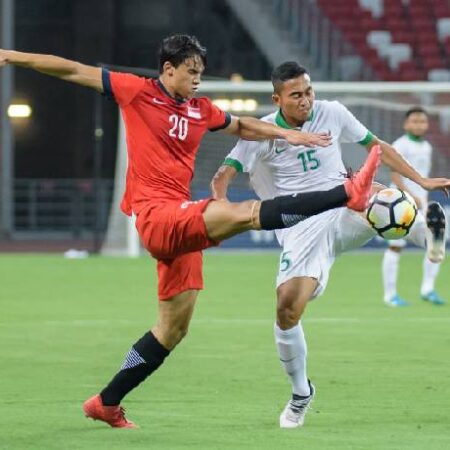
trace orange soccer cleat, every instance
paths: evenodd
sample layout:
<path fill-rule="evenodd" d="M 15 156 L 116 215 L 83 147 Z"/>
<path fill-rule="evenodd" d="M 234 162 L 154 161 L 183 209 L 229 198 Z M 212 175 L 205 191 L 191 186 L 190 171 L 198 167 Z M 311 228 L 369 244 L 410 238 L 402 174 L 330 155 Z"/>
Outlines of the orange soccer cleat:
<path fill-rule="evenodd" d="M 100 420 L 105 422 L 112 427 L 119 428 L 138 428 L 133 422 L 129 421 L 125 418 L 124 409 L 120 405 L 114 406 L 104 406 L 101 397 L 98 393 L 84 402 L 83 409 L 85 416 L 94 420 Z"/>
<path fill-rule="evenodd" d="M 371 194 L 372 184 L 377 170 L 381 161 L 381 147 L 378 145 L 374 145 L 370 151 L 369 155 L 361 169 L 356 173 L 350 176 L 348 180 L 344 184 L 345 190 L 349 198 L 346 204 L 347 208 L 357 211 L 364 211 L 368 206 L 369 199 Z"/>

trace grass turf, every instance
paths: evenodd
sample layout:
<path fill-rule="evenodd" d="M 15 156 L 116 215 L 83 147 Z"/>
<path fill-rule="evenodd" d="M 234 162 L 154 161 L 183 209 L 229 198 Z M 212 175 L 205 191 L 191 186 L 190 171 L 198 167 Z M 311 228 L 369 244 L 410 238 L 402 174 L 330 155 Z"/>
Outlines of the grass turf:
<path fill-rule="evenodd" d="M 309 373 L 317 387 L 317 396 L 303 429 L 283 430 L 278 429 L 278 416 L 289 396 L 289 385 L 277 359 L 272 334 L 274 311 L 274 278 L 277 267 L 277 254 L 219 254 L 206 254 L 205 263 L 206 289 L 200 296 L 189 335 L 170 357 L 164 367 L 125 400 L 129 417 L 142 427 L 138 430 L 113 430 L 103 424 L 85 419 L 81 411 L 81 401 L 99 390 L 118 368 L 130 345 L 154 322 L 156 309 L 154 264 L 147 258 L 133 260 L 92 257 L 86 260 L 65 260 L 58 256 L 0 255 L 0 406 L 0 449 L 89 449 L 283 449 L 426 449 L 450 449 L 449 409 L 450 405 L 449 348 L 450 305 L 435 307 L 419 300 L 422 255 L 418 253 L 402 255 L 400 293 L 413 303 L 408 309 L 391 309 L 384 307 L 381 300 L 380 254 L 350 254 L 339 259 L 335 265 L 326 294 L 309 306 L 304 324 L 309 346 Z M 439 292 L 450 301 L 449 266 L 443 265 L 438 284 Z"/>

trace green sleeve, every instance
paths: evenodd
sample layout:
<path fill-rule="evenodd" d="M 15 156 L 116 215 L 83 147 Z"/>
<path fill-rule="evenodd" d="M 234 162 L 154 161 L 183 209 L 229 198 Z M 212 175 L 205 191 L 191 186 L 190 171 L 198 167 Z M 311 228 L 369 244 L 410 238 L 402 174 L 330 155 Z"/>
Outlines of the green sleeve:
<path fill-rule="evenodd" d="M 358 143 L 361 145 L 366 146 L 372 142 L 374 139 L 375 137 L 369 130 L 363 140 L 359 141 Z"/>
<path fill-rule="evenodd" d="M 243 171 L 243 167 L 241 163 L 237 160 L 230 158 L 226 158 L 223 163 L 223 165 L 227 165 L 235 168 L 237 171 L 242 173 Z"/>

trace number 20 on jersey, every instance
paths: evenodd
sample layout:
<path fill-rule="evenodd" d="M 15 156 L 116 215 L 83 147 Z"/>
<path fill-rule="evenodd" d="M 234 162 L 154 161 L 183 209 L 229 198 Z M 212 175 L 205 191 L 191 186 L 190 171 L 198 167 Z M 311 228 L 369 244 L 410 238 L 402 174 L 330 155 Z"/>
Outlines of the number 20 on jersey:
<path fill-rule="evenodd" d="M 188 120 L 175 114 L 169 115 L 169 121 L 171 125 L 169 132 L 169 137 L 176 138 L 183 141 L 186 139 L 188 132 Z"/>

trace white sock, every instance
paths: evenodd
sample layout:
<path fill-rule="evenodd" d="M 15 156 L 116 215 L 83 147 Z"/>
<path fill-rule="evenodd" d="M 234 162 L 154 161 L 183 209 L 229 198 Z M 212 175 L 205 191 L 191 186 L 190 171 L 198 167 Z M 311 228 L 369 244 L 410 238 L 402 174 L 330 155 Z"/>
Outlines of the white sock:
<path fill-rule="evenodd" d="M 283 366 L 290 379 L 292 385 L 293 393 L 302 396 L 310 396 L 310 390 L 306 373 L 306 365 L 307 347 L 301 323 L 296 326 L 287 330 L 283 330 L 275 323 L 274 329 L 275 339 L 280 359 Z"/>
<path fill-rule="evenodd" d="M 387 249 L 384 254 L 382 265 L 382 269 L 384 292 L 384 301 L 386 302 L 391 300 L 397 293 L 396 287 L 397 281 L 399 263 L 400 257 L 400 253 Z"/>
<path fill-rule="evenodd" d="M 439 272 L 440 267 L 440 263 L 434 263 L 429 260 L 426 255 L 423 262 L 423 276 L 421 288 L 421 295 L 425 295 L 429 293 L 434 290 L 435 281 Z"/>

